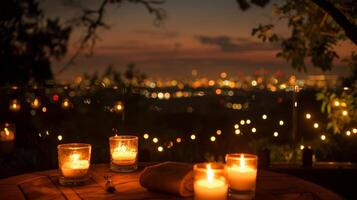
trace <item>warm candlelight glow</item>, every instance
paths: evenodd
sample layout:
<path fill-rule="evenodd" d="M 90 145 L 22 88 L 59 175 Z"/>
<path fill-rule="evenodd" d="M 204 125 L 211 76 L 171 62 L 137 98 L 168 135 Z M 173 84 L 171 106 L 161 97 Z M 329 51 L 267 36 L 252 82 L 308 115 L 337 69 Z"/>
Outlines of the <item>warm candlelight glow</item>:
<path fill-rule="evenodd" d="M 227 168 L 226 166 L 227 172 L 227 176 L 230 189 L 231 188 L 230 192 L 232 196 L 237 195 L 241 193 L 247 196 L 246 200 L 247 199 L 251 199 L 254 197 L 255 191 L 256 180 L 257 172 L 257 158 L 255 155 L 245 154 L 228 154 L 226 156 Z"/>
<path fill-rule="evenodd" d="M 66 144 L 58 145 L 58 157 L 60 172 L 61 172 L 60 183 L 64 185 L 80 184 L 88 180 L 88 173 L 90 165 L 90 161 L 91 147 L 89 144 L 72 143 Z"/>
<path fill-rule="evenodd" d="M 195 200 L 224 200 L 227 198 L 228 186 L 225 179 L 224 170 L 224 165 L 216 163 L 214 168 L 211 163 L 206 164 L 202 163 L 203 164 L 196 164 L 194 167 L 195 178 L 194 185 L 194 195 Z"/>
<path fill-rule="evenodd" d="M 123 135 L 119 136 L 114 136 L 109 138 L 110 148 L 111 164 L 111 168 L 113 171 L 120 172 L 128 172 L 133 171 L 137 169 L 137 165 L 138 145 L 138 137 L 134 136 L 126 135 Z"/>

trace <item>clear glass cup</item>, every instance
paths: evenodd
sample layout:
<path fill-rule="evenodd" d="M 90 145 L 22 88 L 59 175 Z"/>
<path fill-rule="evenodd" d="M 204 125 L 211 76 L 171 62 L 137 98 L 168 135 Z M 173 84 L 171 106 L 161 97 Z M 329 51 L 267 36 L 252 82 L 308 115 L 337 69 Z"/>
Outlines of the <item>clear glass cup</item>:
<path fill-rule="evenodd" d="M 258 162 L 258 158 L 256 155 L 239 153 L 226 154 L 226 170 L 229 187 L 229 194 L 230 198 L 235 199 L 254 199 L 255 195 L 256 184 L 257 170 Z"/>
<path fill-rule="evenodd" d="M 80 185 L 85 183 L 89 178 L 89 171 L 91 155 L 91 145 L 82 143 L 69 143 L 67 144 L 62 144 L 57 146 L 58 152 L 58 162 L 59 166 L 60 176 L 59 180 L 60 184 L 67 186 Z"/>
<path fill-rule="evenodd" d="M 226 178 L 225 169 L 225 165 L 222 163 L 199 163 L 194 165 L 194 200 L 223 200 L 227 199 L 228 188 L 228 184 Z"/>
<path fill-rule="evenodd" d="M 2 123 L 4 124 L 0 124 L 0 154 L 8 154 L 12 153 L 14 149 L 15 131 L 15 125 L 10 123 Z"/>
<path fill-rule="evenodd" d="M 137 170 L 138 150 L 138 138 L 137 136 L 127 135 L 123 135 L 119 136 L 113 136 L 109 138 L 110 153 L 111 163 L 111 170 L 115 171 L 116 172 L 131 172 Z"/>

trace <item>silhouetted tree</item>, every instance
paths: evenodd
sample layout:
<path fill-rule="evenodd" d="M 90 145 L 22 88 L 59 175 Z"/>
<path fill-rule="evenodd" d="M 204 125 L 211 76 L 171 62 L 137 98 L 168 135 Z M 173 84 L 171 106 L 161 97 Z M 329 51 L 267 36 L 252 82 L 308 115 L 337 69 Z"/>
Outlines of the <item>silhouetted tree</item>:
<path fill-rule="evenodd" d="M 70 26 L 61 25 L 59 19 L 50 19 L 45 17 L 36 0 L 7 0 L 1 2 L 0 11 L 0 85 L 13 85 L 11 84 L 24 85 L 31 82 L 39 84 L 44 84 L 49 80 L 53 80 L 53 75 L 51 69 L 51 59 L 58 59 L 67 52 L 67 45 L 71 30 Z"/>

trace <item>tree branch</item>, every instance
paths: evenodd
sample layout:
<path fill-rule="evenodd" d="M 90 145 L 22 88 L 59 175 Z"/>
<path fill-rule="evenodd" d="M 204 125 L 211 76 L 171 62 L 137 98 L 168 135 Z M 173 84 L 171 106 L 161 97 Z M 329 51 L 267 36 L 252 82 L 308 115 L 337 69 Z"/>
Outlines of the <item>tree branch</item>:
<path fill-rule="evenodd" d="M 313 2 L 323 10 L 327 12 L 336 22 L 338 24 L 339 24 L 344 31 L 346 36 L 355 44 L 357 45 L 357 25 L 356 25 L 349 21 L 345 15 L 339 10 L 330 2 L 326 0 L 312 0 L 312 2 Z"/>
<path fill-rule="evenodd" d="M 99 28 L 104 28 L 108 29 L 109 27 L 103 20 L 106 11 L 106 7 L 110 4 L 121 4 L 124 0 L 102 0 L 102 2 L 97 10 L 87 9 L 82 8 L 82 15 L 79 19 L 75 20 L 75 27 L 81 26 L 85 27 L 84 35 L 81 37 L 79 48 L 75 52 L 69 59 L 67 63 L 57 72 L 57 76 L 62 73 L 75 63 L 75 61 L 82 52 L 87 48 L 89 48 L 89 52 L 90 56 L 93 52 L 93 49 L 98 38 L 97 32 Z M 165 0 L 126 0 L 127 2 L 140 4 L 144 5 L 148 12 L 154 15 L 155 19 L 154 24 L 159 25 L 166 17 L 166 12 L 161 8 L 155 6 L 165 4 Z"/>

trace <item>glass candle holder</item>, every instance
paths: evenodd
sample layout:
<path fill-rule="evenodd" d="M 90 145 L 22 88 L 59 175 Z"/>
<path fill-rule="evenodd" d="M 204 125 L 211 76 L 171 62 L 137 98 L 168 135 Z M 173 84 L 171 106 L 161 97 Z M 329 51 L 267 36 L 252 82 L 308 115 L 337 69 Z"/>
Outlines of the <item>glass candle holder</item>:
<path fill-rule="evenodd" d="M 194 165 L 194 200 L 223 200 L 227 199 L 228 188 L 228 184 L 226 179 L 225 168 L 224 164 L 220 163 L 200 163 Z"/>
<path fill-rule="evenodd" d="M 6 123 L 2 123 L 4 124 L 0 124 L 0 154 L 8 154 L 12 152 L 14 148 L 15 132 L 15 128 L 14 124 Z"/>
<path fill-rule="evenodd" d="M 59 166 L 60 176 L 59 180 L 60 184 L 67 186 L 80 185 L 85 183 L 89 178 L 89 172 L 91 153 L 91 144 L 75 143 L 70 143 L 68 144 L 64 144 L 58 145 L 58 160 Z"/>
<path fill-rule="evenodd" d="M 131 172 L 136 170 L 137 168 L 138 143 L 138 137 L 136 136 L 127 135 L 124 135 L 120 136 L 113 136 L 109 138 L 110 151 L 111 163 L 111 169 L 116 172 Z"/>
<path fill-rule="evenodd" d="M 229 196 L 233 199 L 253 199 L 255 196 L 256 181 L 257 173 L 257 168 L 258 158 L 256 155 L 248 154 L 236 153 L 231 154 L 226 154 L 226 165 L 227 177 L 229 185 Z"/>

